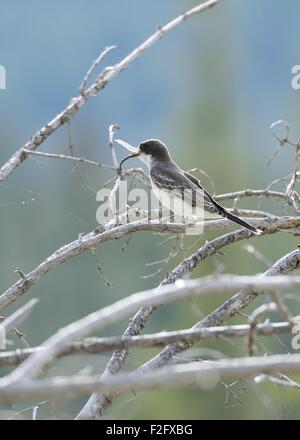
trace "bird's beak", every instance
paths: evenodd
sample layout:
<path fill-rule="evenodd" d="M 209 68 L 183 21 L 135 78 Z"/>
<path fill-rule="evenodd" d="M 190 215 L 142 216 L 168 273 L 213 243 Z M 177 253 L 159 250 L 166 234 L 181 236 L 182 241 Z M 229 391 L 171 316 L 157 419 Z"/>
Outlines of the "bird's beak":
<path fill-rule="evenodd" d="M 119 167 L 121 171 L 122 169 L 122 164 L 129 159 L 132 158 L 136 157 L 140 155 L 141 151 L 138 147 L 137 150 L 133 153 L 127 156 L 120 162 Z"/>

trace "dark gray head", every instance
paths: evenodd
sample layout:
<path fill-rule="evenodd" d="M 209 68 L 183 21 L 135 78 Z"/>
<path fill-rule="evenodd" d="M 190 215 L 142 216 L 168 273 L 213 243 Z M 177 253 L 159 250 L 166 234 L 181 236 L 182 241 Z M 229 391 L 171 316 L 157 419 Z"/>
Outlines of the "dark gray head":
<path fill-rule="evenodd" d="M 130 158 L 138 157 L 144 162 L 148 165 L 156 161 L 161 161 L 165 162 L 171 160 L 171 158 L 167 148 L 160 140 L 153 139 L 149 139 L 142 142 L 137 150 L 132 154 L 126 157 L 122 160 L 120 164 L 120 168 L 125 161 Z"/>
<path fill-rule="evenodd" d="M 139 149 L 141 156 L 147 156 L 149 157 L 153 160 L 166 161 L 170 160 L 170 155 L 166 146 L 160 141 L 155 139 L 151 139 L 142 142 L 139 147 Z"/>

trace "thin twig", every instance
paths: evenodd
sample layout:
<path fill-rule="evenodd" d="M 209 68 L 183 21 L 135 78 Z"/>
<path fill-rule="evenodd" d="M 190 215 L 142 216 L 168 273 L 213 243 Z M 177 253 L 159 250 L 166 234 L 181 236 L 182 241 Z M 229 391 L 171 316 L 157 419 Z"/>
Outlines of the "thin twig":
<path fill-rule="evenodd" d="M 300 384 L 292 380 L 286 376 L 281 374 L 279 377 L 275 377 L 270 375 L 263 374 L 256 377 L 255 380 L 256 383 L 267 382 L 269 382 L 278 385 L 294 388 L 300 390 Z"/>
<path fill-rule="evenodd" d="M 147 219 L 127 224 L 113 227 L 109 226 L 103 228 L 89 233 L 70 243 L 58 249 L 38 266 L 26 275 L 25 279 L 20 279 L 0 296 L 0 310 L 6 307 L 30 289 L 39 279 L 59 265 L 85 252 L 91 248 L 111 240 L 119 239 L 130 234 L 140 231 L 147 231 L 178 234 L 185 232 L 185 225 L 172 223 L 164 223 L 157 221 L 149 221 Z M 273 234 L 280 230 L 291 229 L 296 228 L 300 226 L 300 217 L 277 217 L 270 219 L 255 219 L 255 225 L 260 227 L 266 234 Z M 245 229 L 219 237 L 206 245 L 202 250 L 206 249 L 204 258 L 213 254 L 218 249 L 229 244 L 252 237 L 252 233 Z M 191 257 L 190 263 L 185 259 L 181 267 L 188 265 L 182 273 L 189 272 L 189 266 L 191 271 L 203 257 L 200 249 L 197 257 Z M 217 225 L 219 220 L 213 221 L 207 224 Z M 227 225 L 231 224 L 227 220 Z"/>
<path fill-rule="evenodd" d="M 259 293 L 255 288 L 243 290 L 238 293 L 221 305 L 217 309 L 202 320 L 195 324 L 192 329 L 221 325 L 225 321 L 250 304 L 256 298 Z M 275 277 L 279 274 L 285 274 L 298 268 L 300 264 L 300 250 L 298 249 L 281 258 L 258 279 L 269 279 L 269 277 Z M 145 368 L 156 368 L 166 364 L 174 355 L 174 354 L 185 350 L 190 347 L 190 344 L 175 344 L 168 345 L 163 352 L 158 355 L 151 361 L 145 364 Z"/>
<path fill-rule="evenodd" d="M 250 326 L 250 330 L 248 336 L 248 343 L 247 341 L 248 352 L 249 356 L 254 356 L 254 341 L 256 333 L 258 322 L 261 316 L 268 312 L 273 312 L 277 311 L 277 307 L 275 303 L 266 303 L 268 304 L 263 304 L 255 309 L 251 314 L 248 319 Z"/>
<path fill-rule="evenodd" d="M 98 65 L 104 58 L 109 52 L 116 48 L 116 46 L 115 45 L 107 47 L 100 53 L 100 54 L 96 60 L 93 63 L 90 68 L 87 72 L 80 86 L 79 90 L 81 94 L 82 96 L 83 94 L 84 97 L 87 84 L 91 76 Z"/>
<path fill-rule="evenodd" d="M 92 160 L 87 159 L 83 157 L 70 156 L 68 155 L 57 153 L 47 153 L 36 151 L 25 149 L 22 150 L 26 154 L 43 157 L 47 158 L 51 158 L 63 160 L 70 160 L 76 162 L 80 162 L 95 166 L 112 170 L 115 170 L 115 167 L 97 162 Z"/>
<path fill-rule="evenodd" d="M 257 197 L 276 198 L 290 202 L 289 198 L 287 194 L 283 192 L 269 190 L 263 189 L 264 190 L 245 189 L 247 190 L 236 191 L 234 192 L 217 195 L 214 198 L 218 201 L 234 199 L 248 198 Z"/>
<path fill-rule="evenodd" d="M 34 415 L 36 416 L 37 409 L 41 406 L 48 404 L 53 402 L 53 400 L 45 400 L 47 401 L 39 402 L 38 404 L 31 406 L 9 416 L 7 420 L 10 420 L 20 416 L 30 411 L 33 411 L 33 417 Z"/>
<path fill-rule="evenodd" d="M 28 317 L 32 310 L 39 300 L 37 299 L 33 299 L 31 300 L 21 307 L 11 315 L 3 320 L 0 324 L 0 330 L 5 331 L 6 334 L 16 327 L 16 326 L 24 321 Z"/>

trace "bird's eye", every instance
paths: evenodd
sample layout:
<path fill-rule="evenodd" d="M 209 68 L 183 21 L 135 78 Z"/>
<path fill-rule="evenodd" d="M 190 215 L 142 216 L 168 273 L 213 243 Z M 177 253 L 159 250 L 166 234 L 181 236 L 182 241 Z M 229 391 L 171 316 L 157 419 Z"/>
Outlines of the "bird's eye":
<path fill-rule="evenodd" d="M 141 144 L 140 146 L 140 150 L 144 150 L 144 144 Z"/>

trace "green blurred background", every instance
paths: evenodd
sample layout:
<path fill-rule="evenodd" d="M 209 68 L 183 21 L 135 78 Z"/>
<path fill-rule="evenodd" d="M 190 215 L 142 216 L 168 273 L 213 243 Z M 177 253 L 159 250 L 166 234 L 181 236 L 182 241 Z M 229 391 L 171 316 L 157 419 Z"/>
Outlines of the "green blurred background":
<path fill-rule="evenodd" d="M 218 193 L 248 188 L 264 188 L 276 178 L 287 175 L 292 169 L 292 152 L 285 146 L 268 168 L 267 163 L 277 145 L 268 126 L 280 118 L 289 121 L 294 137 L 299 136 L 298 125 L 300 92 L 291 88 L 291 67 L 299 62 L 299 23 L 300 3 L 296 0 L 224 0 L 218 7 L 189 21 L 145 53 L 109 85 L 100 96 L 90 101 L 72 121 L 71 132 L 75 155 L 111 164 L 108 146 L 108 125 L 115 121 L 122 127 L 118 136 L 135 145 L 147 138 L 160 138 L 168 145 L 175 160 L 186 168 L 200 167 L 212 177 Z M 197 3 L 196 1 L 164 0 L 59 1 L 14 0 L 1 3 L 0 28 L 0 64 L 6 67 L 8 89 L 0 91 L 0 160 L 1 164 L 38 129 L 66 106 L 71 97 L 78 95 L 78 88 L 87 69 L 105 46 L 114 44 L 118 47 L 105 59 L 105 65 L 117 62 L 152 33 L 155 28 Z M 70 162 L 31 157 L 0 186 L 0 281 L 2 292 L 17 280 L 16 267 L 28 272 L 59 247 L 77 238 L 78 234 L 95 229 L 97 204 L 95 194 L 87 189 Z M 43 277 L 25 296 L 4 313 L 9 313 L 33 296 L 41 300 L 21 328 L 30 347 L 39 344 L 62 326 L 133 292 L 157 285 L 164 275 L 193 250 L 187 249 L 168 264 L 160 275 L 149 279 L 140 278 L 153 270 L 146 263 L 166 257 L 174 243 L 168 242 L 159 246 L 164 237 L 147 233 L 134 234 L 124 251 L 125 239 L 107 243 L 96 250 L 103 273 L 98 272 L 92 253 L 75 258 Z M 241 397 L 239 402 L 231 395 L 227 406 L 225 386 L 221 384 L 209 391 L 201 389 L 153 392 L 119 399 L 105 415 L 110 418 L 184 418 L 207 419 L 299 418 L 299 391 L 280 389 L 272 385 L 237 384 L 232 390 Z M 145 332 L 189 327 L 228 297 L 225 293 L 223 297 L 182 302 L 161 307 L 149 320 Z M 250 274 L 264 271 L 265 266 L 245 250 L 245 243 L 239 243 L 200 264 L 191 276 L 197 277 L 219 270 L 229 273 Z M 55 363 L 48 373 L 58 375 L 101 371 L 109 359 L 108 355 L 68 357 Z M 256 248 L 272 262 L 296 247 L 299 242 L 286 232 L 252 241 Z M 227 356 L 241 356 L 247 353 L 245 340 L 199 343 L 186 356 L 205 359 L 204 347 L 219 350 Z M 110 171 L 79 165 L 85 180 L 96 191 L 113 175 Z M 68 129 L 63 127 L 41 146 L 42 151 L 68 153 Z M 56 413 L 61 417 L 72 418 L 85 402 L 84 398 L 56 402 Z M 269 338 L 263 338 L 259 353 L 277 353 L 291 351 L 290 337 L 285 337 L 284 344 Z M 134 368 L 155 354 L 157 350 L 131 351 L 126 368 Z M 260 199 L 259 207 L 283 215 L 289 212 L 283 205 Z M 46 405 L 39 410 L 39 418 L 54 418 L 52 405 Z M 129 321 L 124 321 L 106 330 L 106 334 L 120 334 Z M 2 407 L 5 418 L 25 406 Z M 22 342 L 11 335 L 9 349 L 23 347 Z M 259 206 L 253 200 L 245 200 L 239 206 L 246 208 Z M 294 315 L 299 314 L 299 302 L 289 301 Z M 121 148 L 117 152 L 119 159 L 125 155 Z M 195 244 L 193 238 L 188 238 L 187 246 Z M 105 277 L 112 282 L 112 288 L 105 284 Z M 246 322 L 240 316 L 231 322 Z M 203 177 L 202 182 L 210 189 L 208 181 Z M 202 243 L 214 233 L 200 239 Z"/>

